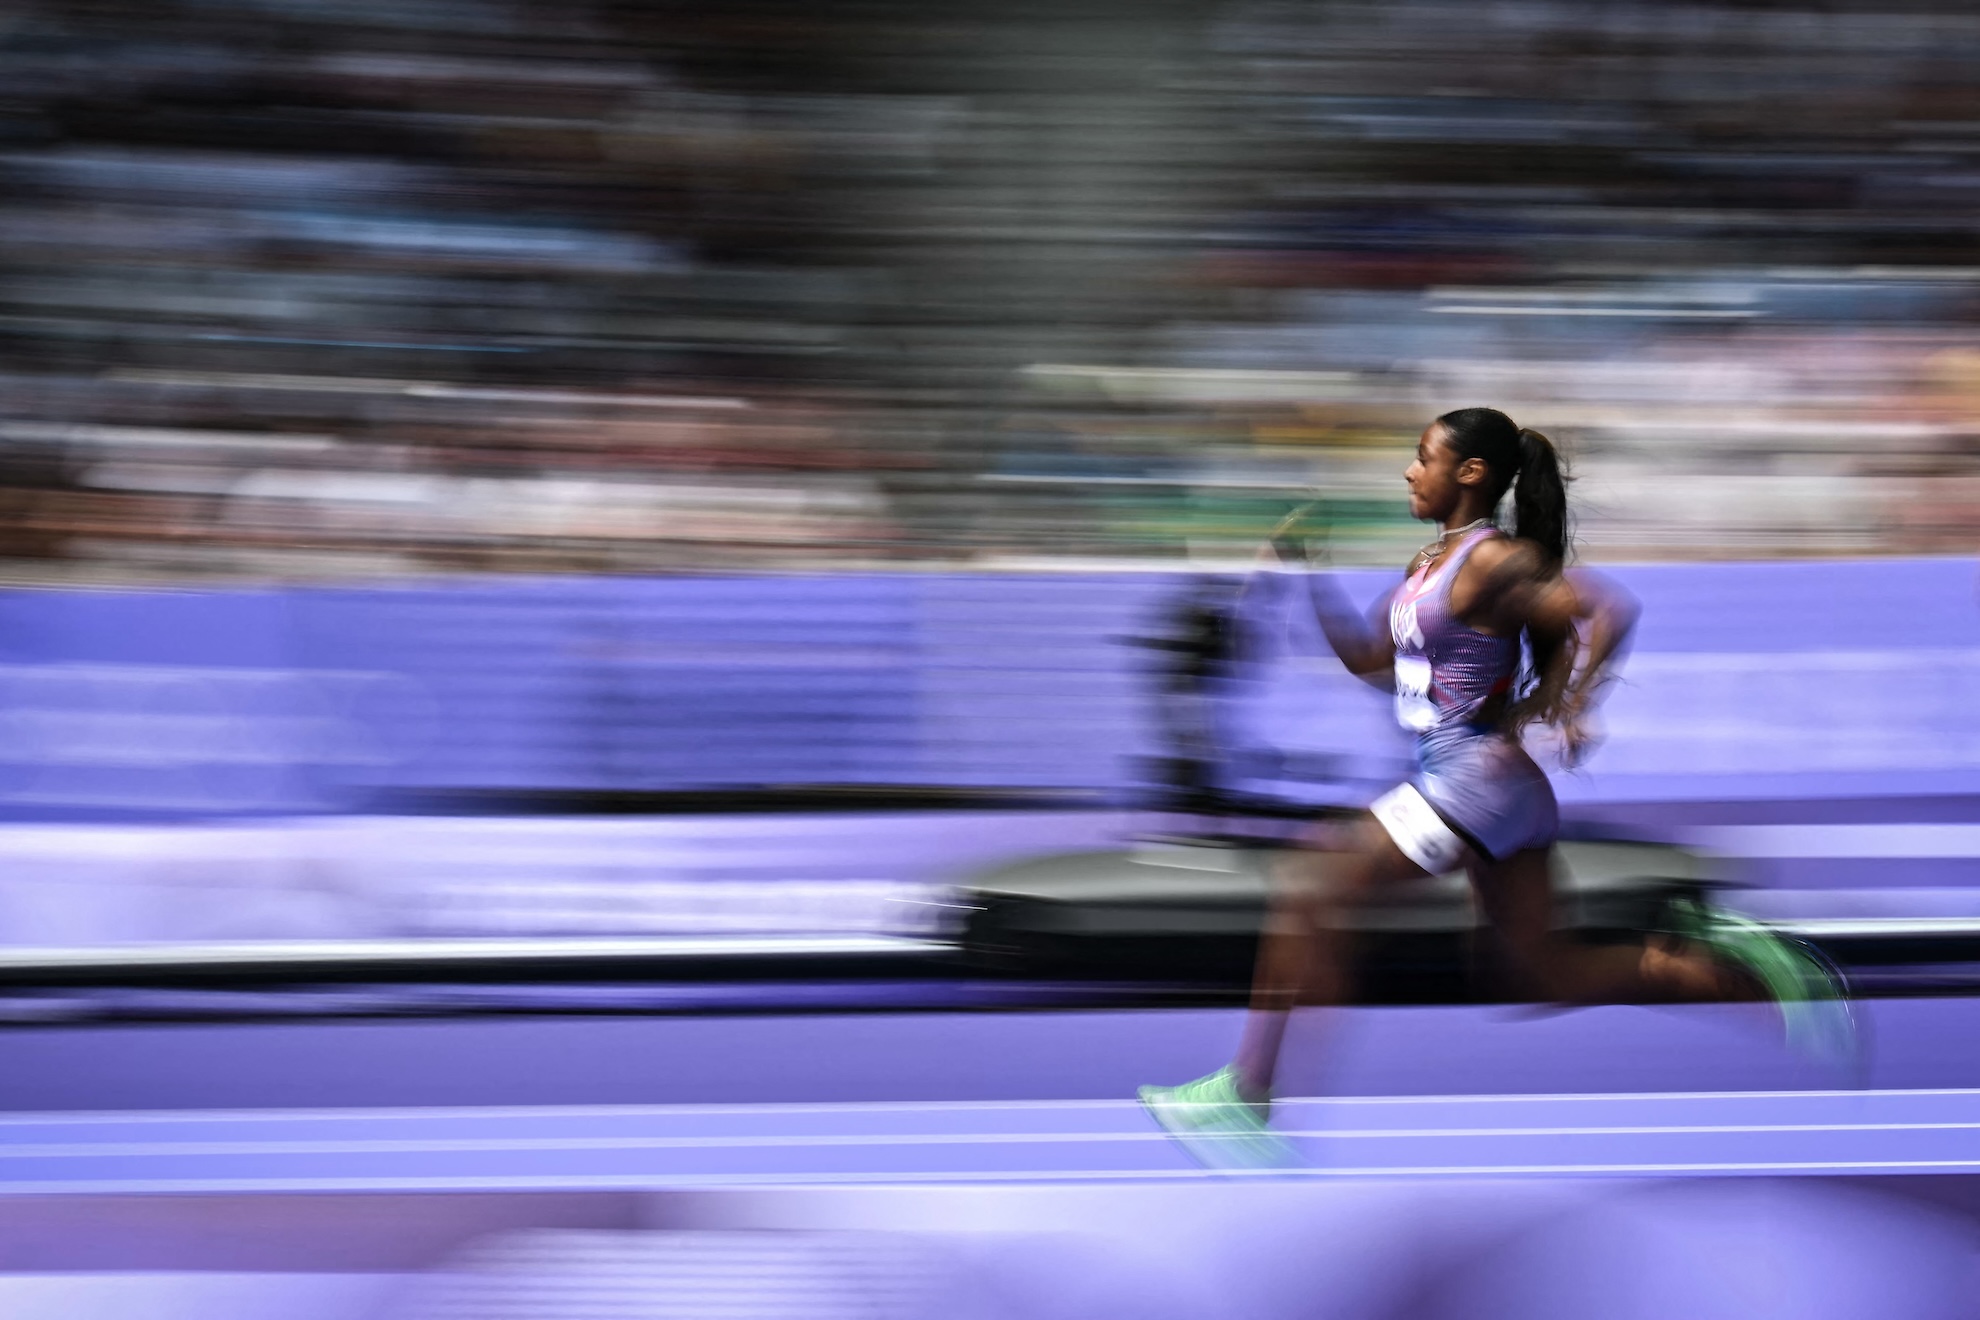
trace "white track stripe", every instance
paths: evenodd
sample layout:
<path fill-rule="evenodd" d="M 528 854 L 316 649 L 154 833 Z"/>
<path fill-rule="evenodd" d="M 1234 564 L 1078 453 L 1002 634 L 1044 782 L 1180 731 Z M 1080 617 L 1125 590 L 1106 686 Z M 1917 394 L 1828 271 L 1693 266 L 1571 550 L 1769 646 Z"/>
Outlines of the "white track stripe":
<path fill-rule="evenodd" d="M 1138 1100 L 1126 1099 L 1034 1099 L 999 1101 L 881 1101 L 618 1105 L 295 1108 L 60 1111 L 22 1111 L 0 1115 L 0 1128 L 43 1124 L 196 1123 L 223 1119 L 230 1122 L 312 1121 L 334 1119 L 363 1121 L 404 1118 L 467 1119 L 661 1116 L 671 1114 L 796 1114 L 1074 1110 L 1139 1109 Z M 1953 1096 L 1980 1097 L 1980 1088 L 1844 1089 L 1607 1093 L 1548 1093 L 1287 1097 L 1274 1102 L 1282 1107 L 1590 1102 L 1735 1101 Z"/>
<path fill-rule="evenodd" d="M 1152 1127 L 1144 1131 L 840 1134 L 489 1138 L 420 1138 L 361 1140 L 133 1142 L 75 1143 L 0 1147 L 0 1159 L 133 1158 L 188 1156 L 294 1156 L 360 1154 L 708 1149 L 761 1149 L 829 1147 L 878 1147 L 1167 1142 L 1168 1135 Z M 1278 1134 L 1289 1139 L 1379 1140 L 1386 1139 L 1504 1139 L 1649 1135 L 1666 1136 L 1790 1133 L 1856 1133 L 1977 1130 L 1980 1122 L 1911 1122 L 1899 1123 L 1763 1124 L 1501 1128 L 1369 1129 L 1283 1129 Z"/>
<path fill-rule="evenodd" d="M 1244 1170 L 1162 1169 L 1134 1170 L 1051 1170 L 972 1172 L 797 1174 L 790 1173 L 674 1176 L 607 1175 L 568 1177 L 538 1175 L 502 1176 L 264 1179 L 244 1178 L 125 1180 L 80 1184 L 68 1180 L 0 1184 L 0 1199 L 16 1195 L 131 1195 L 179 1193 L 302 1192 L 446 1192 L 480 1190 L 620 1190 L 656 1193 L 741 1187 L 803 1190 L 827 1186 L 922 1186 L 941 1184 L 1199 1181 L 1209 1179 L 1308 1181 L 1342 1178 L 1391 1179 L 1440 1177 L 1647 1176 L 1670 1174 L 1861 1173 L 1884 1171 L 1946 1171 L 1980 1169 L 1980 1160 L 1916 1160 L 1701 1162 L 1654 1163 L 1382 1166 Z"/>

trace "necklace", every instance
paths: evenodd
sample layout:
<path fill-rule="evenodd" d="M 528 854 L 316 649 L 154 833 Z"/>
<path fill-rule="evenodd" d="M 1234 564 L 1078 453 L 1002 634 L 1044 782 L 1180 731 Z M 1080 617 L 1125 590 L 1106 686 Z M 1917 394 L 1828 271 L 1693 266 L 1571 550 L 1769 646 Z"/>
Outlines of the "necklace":
<path fill-rule="evenodd" d="M 1418 550 L 1417 557 L 1427 563 L 1441 555 L 1449 538 L 1462 535 L 1494 524 L 1491 517 L 1483 517 L 1461 527 L 1447 529 Z"/>

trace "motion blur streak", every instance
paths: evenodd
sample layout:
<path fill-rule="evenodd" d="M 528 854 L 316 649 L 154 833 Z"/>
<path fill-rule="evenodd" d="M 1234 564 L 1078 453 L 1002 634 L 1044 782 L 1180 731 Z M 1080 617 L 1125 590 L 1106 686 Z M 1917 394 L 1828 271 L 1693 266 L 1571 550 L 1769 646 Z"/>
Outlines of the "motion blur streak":
<path fill-rule="evenodd" d="M 1980 20 L 1964 6 L 1198 1 L 1129 6 L 683 5 L 295 0 L 174 6 L 94 0 L 14 8 L 0 27 L 0 436 L 5 436 L 5 572 L 20 580 L 371 575 L 468 569 L 550 571 L 1236 556 L 1283 501 L 1316 490 L 1330 501 L 1338 557 L 1386 564 L 1409 539 L 1394 479 L 1425 412 L 1484 399 L 1574 443 L 1591 553 L 1688 557 L 1964 550 L 1975 507 L 1980 361 L 1967 336 L 1980 270 L 1972 234 Z"/>
<path fill-rule="evenodd" d="M 1980 628 L 1972 556 L 1980 489 L 1980 10 L 1958 0 L 21 0 L 0 7 L 0 1303 L 9 1320 L 595 1320 L 630 1316 L 906 1320 L 1494 1320 L 1970 1317 L 1980 1260 Z M 1811 1063 L 1755 1004 L 1529 1014 L 1461 876 L 1425 877 L 1312 932 L 1362 941 L 1367 999 L 1327 1044 L 1292 1048 L 1275 1122 L 1305 1165 L 1219 1177 L 1195 1165 L 1132 1100 L 1228 1058 L 1277 856 L 1316 813 L 1363 805 L 1411 765 L 1386 705 L 1331 659 L 1291 575 L 1251 571 L 1274 524 L 1365 605 L 1422 544 L 1401 479 L 1429 419 L 1479 404 L 1554 436 L 1571 462 L 1577 553 L 1644 606 L 1591 769 L 1555 776 L 1566 834 L 1552 874 L 1563 937 L 1704 943 L 1704 900 L 1767 922 L 1718 928 L 1812 941 L 1853 979 L 1828 1006 L 1870 1044 Z"/>

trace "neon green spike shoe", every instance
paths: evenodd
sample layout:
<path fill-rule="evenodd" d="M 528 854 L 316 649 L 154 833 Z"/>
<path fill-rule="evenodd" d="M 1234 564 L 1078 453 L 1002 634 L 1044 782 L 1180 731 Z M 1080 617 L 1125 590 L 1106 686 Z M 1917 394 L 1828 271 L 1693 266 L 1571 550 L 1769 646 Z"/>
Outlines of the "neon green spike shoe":
<path fill-rule="evenodd" d="M 1676 934 L 1701 944 L 1758 980 L 1781 1013 L 1789 1046 L 1805 1055 L 1836 1065 L 1854 1064 L 1858 1057 L 1857 1033 L 1846 984 L 1838 971 L 1812 947 L 1781 935 L 1758 921 L 1698 902 L 1682 900 L 1671 905 Z"/>
<path fill-rule="evenodd" d="M 1293 1147 L 1267 1125 L 1268 1107 L 1252 1104 L 1239 1097 L 1234 1070 L 1228 1066 L 1202 1078 L 1174 1087 L 1143 1086 L 1138 1098 L 1156 1123 L 1171 1135 L 1195 1161 L 1210 1169 L 1289 1168 L 1302 1163 Z"/>

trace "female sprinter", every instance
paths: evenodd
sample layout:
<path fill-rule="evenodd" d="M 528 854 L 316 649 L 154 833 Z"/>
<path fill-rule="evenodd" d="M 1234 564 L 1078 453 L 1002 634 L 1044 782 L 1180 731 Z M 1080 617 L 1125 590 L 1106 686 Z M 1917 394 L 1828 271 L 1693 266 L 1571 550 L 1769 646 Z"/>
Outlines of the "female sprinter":
<path fill-rule="evenodd" d="M 1386 882 L 1466 868 L 1484 913 L 1537 990 L 1554 1001 L 1575 1004 L 1773 998 L 1796 1045 L 1834 1055 L 1851 1049 L 1850 1019 L 1836 979 L 1812 953 L 1734 915 L 1689 905 L 1679 915 L 1685 930 L 1630 945 L 1584 944 L 1554 929 L 1549 854 L 1557 829 L 1557 802 L 1545 776 L 1520 745 L 1520 730 L 1535 720 L 1554 726 L 1569 765 L 1590 749 L 1590 707 L 1635 619 L 1634 601 L 1589 573 L 1566 573 L 1567 511 L 1563 474 L 1551 442 L 1492 408 L 1467 408 L 1442 415 L 1424 431 L 1406 475 L 1411 515 L 1443 529 L 1411 559 L 1405 579 L 1363 619 L 1327 574 L 1305 574 L 1311 602 L 1330 646 L 1353 673 L 1393 693 L 1398 720 L 1416 735 L 1419 773 L 1375 801 L 1366 814 L 1322 850 L 1292 854 L 1276 869 L 1274 901 L 1260 947 L 1250 1011 L 1234 1063 L 1193 1083 L 1141 1089 L 1141 1099 L 1155 1119 L 1204 1163 L 1264 1165 L 1288 1163 L 1292 1151 L 1267 1126 L 1275 1067 L 1292 1007 L 1341 1003 L 1349 970 L 1346 943 L 1333 912 Z M 1508 489 L 1514 493 L 1512 530 L 1502 533 L 1494 516 Z M 1522 640 L 1532 664 L 1522 683 Z"/>

